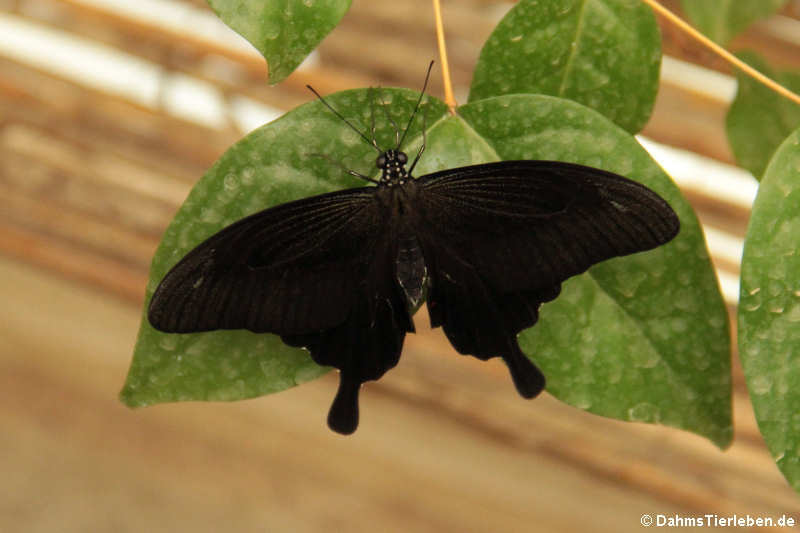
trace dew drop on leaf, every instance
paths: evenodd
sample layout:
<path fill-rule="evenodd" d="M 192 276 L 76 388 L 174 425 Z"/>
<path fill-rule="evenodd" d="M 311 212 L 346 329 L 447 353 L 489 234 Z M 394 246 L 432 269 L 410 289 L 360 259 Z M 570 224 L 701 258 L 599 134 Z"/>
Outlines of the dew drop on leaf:
<path fill-rule="evenodd" d="M 229 191 L 235 191 L 239 186 L 239 180 L 237 176 L 232 173 L 228 173 L 223 180 L 224 188 Z"/>
<path fill-rule="evenodd" d="M 660 421 L 661 417 L 660 409 L 656 406 L 649 403 L 643 402 L 633 407 L 628 410 L 628 417 L 630 421 L 656 423 Z"/>
<path fill-rule="evenodd" d="M 275 23 L 270 24 L 265 21 L 263 26 L 263 30 L 262 34 L 266 39 L 273 40 L 279 37 L 281 32 L 280 25 Z"/>
<path fill-rule="evenodd" d="M 771 379 L 767 376 L 755 376 L 750 382 L 750 390 L 755 394 L 759 395 L 763 395 L 769 393 L 772 387 Z"/>
<path fill-rule="evenodd" d="M 174 351 L 178 344 L 178 338 L 174 336 L 163 336 L 159 342 L 159 346 L 163 349 L 167 351 Z"/>

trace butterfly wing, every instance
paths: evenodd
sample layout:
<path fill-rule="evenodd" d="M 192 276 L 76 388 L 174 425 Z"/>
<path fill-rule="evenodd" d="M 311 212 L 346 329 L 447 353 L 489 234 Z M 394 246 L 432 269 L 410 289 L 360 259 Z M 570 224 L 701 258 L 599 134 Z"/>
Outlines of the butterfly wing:
<path fill-rule="evenodd" d="M 397 248 L 388 204 L 377 197 L 376 188 L 368 187 L 334 192 L 277 206 L 242 219 L 209 238 L 186 255 L 163 279 L 150 302 L 148 317 L 154 327 L 164 332 L 184 333 L 223 329 L 247 329 L 251 331 L 277 333 L 290 345 L 307 347 L 318 364 L 333 366 L 341 370 L 340 389 L 329 416 L 329 423 L 335 430 L 346 433 L 354 431 L 358 418 L 357 393 L 362 381 L 376 379 L 397 363 L 405 334 L 413 328 L 402 294 L 394 279 L 393 263 Z"/>
<path fill-rule="evenodd" d="M 249 216 L 221 230 L 193 249 L 164 277 L 150 301 L 148 319 L 155 328 L 168 333 L 185 333 L 222 329 L 248 329 L 254 332 L 270 332 L 283 334 L 302 333 L 334 326 L 343 321 L 352 305 L 352 263 L 363 260 L 358 245 L 376 240 L 378 234 L 372 219 L 379 217 L 368 189 L 351 189 L 284 204 Z"/>
<path fill-rule="evenodd" d="M 452 169 L 418 178 L 417 225 L 415 229 L 419 237 L 431 281 L 427 298 L 432 326 L 441 326 L 458 352 L 485 359 L 495 356 L 503 357 L 521 394 L 526 397 L 536 396 L 544 386 L 544 377 L 520 350 L 516 340 L 517 333 L 538 321 L 538 306 L 558 296 L 563 281 L 606 259 L 651 249 L 671 240 L 679 230 L 678 218 L 668 204 L 654 192 L 642 185 L 610 172 L 574 164 L 545 161 L 510 161 Z"/>

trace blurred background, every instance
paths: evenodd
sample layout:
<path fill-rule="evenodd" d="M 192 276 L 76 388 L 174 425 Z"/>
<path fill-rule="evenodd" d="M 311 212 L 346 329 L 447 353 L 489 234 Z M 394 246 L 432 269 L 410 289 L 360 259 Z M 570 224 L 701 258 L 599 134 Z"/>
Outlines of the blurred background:
<path fill-rule="evenodd" d="M 445 531 L 635 531 L 642 514 L 800 515 L 800 501 L 779 473 L 757 430 L 738 361 L 734 371 L 735 442 L 725 453 L 701 438 L 678 430 L 607 420 L 564 405 L 545 394 L 534 402 L 520 401 L 501 363 L 486 364 L 456 355 L 440 331 L 429 331 L 426 313 L 416 315 L 419 334 L 408 337 L 401 365 L 362 393 L 362 427 L 347 439 L 328 431 L 324 420 L 338 380 L 335 375 L 268 397 L 238 403 L 165 405 L 132 411 L 117 401 L 135 343 L 149 262 L 165 227 L 193 184 L 225 149 L 251 129 L 312 98 L 304 86 L 309 82 L 321 93 L 372 85 L 419 87 L 429 59 L 438 59 L 429 0 L 355 1 L 350 13 L 299 70 L 278 87 L 267 86 L 264 60 L 216 18 L 203 0 L 0 0 L 0 415 L 0 531 Z M 702 219 L 731 313 L 737 296 L 738 261 L 756 181 L 734 166 L 724 133 L 724 115 L 737 87 L 727 67 L 676 30 L 663 26 L 665 54 L 660 95 L 642 142 L 681 186 Z M 492 0 L 449 0 L 443 7 L 456 96 L 463 103 L 481 44 L 511 4 Z M 755 25 L 730 46 L 757 48 L 777 67 L 800 70 L 800 2 L 793 1 L 777 15 Z M 431 94 L 441 96 L 441 80 L 435 75 Z"/>

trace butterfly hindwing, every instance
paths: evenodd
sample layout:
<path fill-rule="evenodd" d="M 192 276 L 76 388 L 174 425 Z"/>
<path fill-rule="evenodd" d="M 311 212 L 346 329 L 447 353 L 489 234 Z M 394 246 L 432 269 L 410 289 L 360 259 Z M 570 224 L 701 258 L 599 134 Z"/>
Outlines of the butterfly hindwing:
<path fill-rule="evenodd" d="M 397 228 L 389 217 L 381 223 L 383 235 L 369 252 L 370 260 L 356 267 L 361 279 L 354 287 L 355 295 L 354 303 L 346 320 L 337 327 L 316 333 L 281 337 L 290 345 L 307 347 L 318 364 L 334 366 L 340 369 L 340 386 L 328 416 L 328 425 L 341 434 L 351 434 L 358 426 L 358 392 L 362 382 L 378 379 L 388 370 L 394 367 L 399 360 L 406 333 L 415 331 L 402 289 L 396 278 L 396 259 L 398 250 Z"/>
<path fill-rule="evenodd" d="M 668 241 L 677 234 L 679 223 L 676 215 L 665 201 L 644 186 L 612 173 L 568 163 L 543 161 L 510 161 L 449 170 L 419 177 L 416 226 L 430 276 L 428 306 L 433 327 L 441 325 L 454 347 L 460 352 L 484 359 L 500 355 L 509 366 L 516 385 L 523 396 L 535 395 L 545 384 L 540 372 L 524 362 L 516 340 L 517 333 L 538 321 L 538 306 L 558 296 L 561 282 L 603 260 L 650 249 Z"/>
<path fill-rule="evenodd" d="M 460 353 L 472 355 L 483 360 L 498 356 L 502 357 L 508 366 L 517 389 L 522 396 L 528 398 L 534 397 L 544 388 L 545 380 L 542 374 L 519 349 L 516 338 L 518 332 L 536 323 L 540 304 L 556 297 L 560 290 L 560 285 L 544 289 L 510 292 L 501 294 L 482 278 L 475 268 L 446 245 L 435 246 L 430 239 L 423 238 L 423 251 L 430 274 L 430 284 L 427 303 L 432 327 L 443 326 L 446 335 L 455 349 Z"/>

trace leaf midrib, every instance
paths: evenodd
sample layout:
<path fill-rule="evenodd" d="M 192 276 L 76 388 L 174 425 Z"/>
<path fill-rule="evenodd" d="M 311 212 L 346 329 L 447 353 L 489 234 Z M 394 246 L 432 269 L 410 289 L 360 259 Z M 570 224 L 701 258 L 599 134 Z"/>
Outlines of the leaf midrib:
<path fill-rule="evenodd" d="M 578 21 L 576 25 L 575 34 L 571 42 L 570 46 L 572 50 L 567 60 L 558 93 L 559 96 L 563 96 L 565 91 L 567 80 L 571 72 L 574 62 L 575 57 L 578 55 L 579 45 L 579 38 L 583 29 L 586 12 L 586 7 L 590 0 L 582 0 L 582 4 L 578 16 Z"/>

